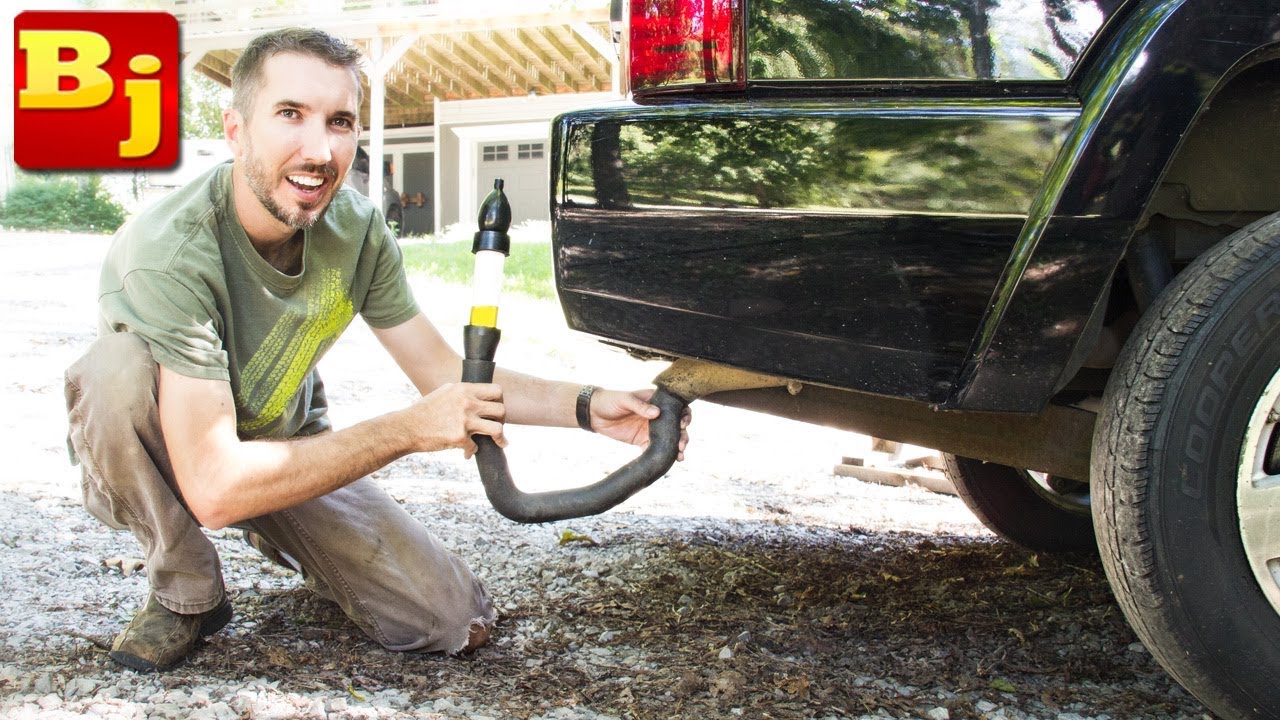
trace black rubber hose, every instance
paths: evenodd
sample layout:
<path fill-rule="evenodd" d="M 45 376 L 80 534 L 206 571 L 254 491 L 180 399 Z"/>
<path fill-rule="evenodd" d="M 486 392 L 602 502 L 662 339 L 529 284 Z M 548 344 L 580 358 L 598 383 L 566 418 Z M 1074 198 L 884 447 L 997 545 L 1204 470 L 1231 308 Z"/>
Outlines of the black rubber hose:
<path fill-rule="evenodd" d="M 665 474 L 677 460 L 681 431 L 680 424 L 687 401 L 659 387 L 649 401 L 662 411 L 649 425 L 649 445 L 637 458 L 599 481 L 583 487 L 536 493 L 523 492 L 515 486 L 503 450 L 487 435 L 472 436 L 478 447 L 476 455 L 478 470 L 488 498 L 498 513 L 514 521 L 524 523 L 539 523 L 599 514 L 621 503 Z M 496 346 L 499 333 L 496 329 L 468 325 L 465 330 L 468 355 L 485 355 L 485 349 L 476 346 Z M 464 361 L 462 381 L 467 382 L 492 382 L 494 362 L 472 357 Z"/>
<path fill-rule="evenodd" d="M 650 444 L 639 457 L 597 482 L 583 487 L 536 493 L 528 493 L 515 488 L 503 450 L 488 436 L 474 436 L 478 449 L 476 456 L 478 469 L 489 500 L 498 512 L 509 519 L 523 523 L 539 523 L 599 514 L 621 503 L 665 474 L 677 459 L 680 434 L 680 420 L 686 404 L 683 400 L 659 388 L 650 401 L 661 409 L 661 415 L 649 423 Z"/>

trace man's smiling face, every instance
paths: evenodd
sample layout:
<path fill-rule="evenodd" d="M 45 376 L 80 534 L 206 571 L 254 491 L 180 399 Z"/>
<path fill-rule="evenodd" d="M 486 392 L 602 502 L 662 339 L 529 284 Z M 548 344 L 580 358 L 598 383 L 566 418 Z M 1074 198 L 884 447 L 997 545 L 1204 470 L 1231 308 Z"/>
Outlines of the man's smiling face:
<path fill-rule="evenodd" d="M 321 217 L 341 185 L 354 158 L 358 133 L 358 87 L 352 70 L 334 66 L 312 56 L 286 52 L 269 57 L 263 65 L 263 79 L 247 119 L 235 110 L 229 111 L 228 134 L 246 187 L 237 187 L 237 211 L 251 237 L 267 228 L 277 235 L 310 227 Z M 242 190 L 247 188 L 257 202 L 245 209 Z"/>

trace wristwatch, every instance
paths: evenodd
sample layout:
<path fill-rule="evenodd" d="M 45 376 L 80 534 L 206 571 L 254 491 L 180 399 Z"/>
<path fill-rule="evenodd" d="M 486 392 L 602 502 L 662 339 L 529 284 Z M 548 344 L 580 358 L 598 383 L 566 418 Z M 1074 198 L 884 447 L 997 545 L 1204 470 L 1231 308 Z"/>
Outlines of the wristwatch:
<path fill-rule="evenodd" d="M 578 425 L 584 430 L 594 432 L 591 421 L 590 407 L 591 399 L 594 393 L 598 388 L 592 385 L 586 385 L 582 387 L 577 396 L 575 412 Z"/>

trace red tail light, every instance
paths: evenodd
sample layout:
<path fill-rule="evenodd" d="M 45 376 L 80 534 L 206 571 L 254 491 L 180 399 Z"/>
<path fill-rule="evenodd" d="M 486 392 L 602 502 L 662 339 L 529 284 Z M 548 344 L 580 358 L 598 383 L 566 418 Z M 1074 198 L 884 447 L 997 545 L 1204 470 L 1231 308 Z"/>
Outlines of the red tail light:
<path fill-rule="evenodd" d="M 632 91 L 638 93 L 676 86 L 694 85 L 745 88 L 744 24 L 742 18 L 743 0 L 630 0 L 630 35 L 629 75 Z"/>

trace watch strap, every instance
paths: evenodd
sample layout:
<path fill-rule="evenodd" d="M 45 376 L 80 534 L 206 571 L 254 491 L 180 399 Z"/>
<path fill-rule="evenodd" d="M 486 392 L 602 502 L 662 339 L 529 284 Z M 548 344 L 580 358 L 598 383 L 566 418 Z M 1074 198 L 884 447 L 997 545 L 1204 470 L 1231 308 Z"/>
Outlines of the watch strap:
<path fill-rule="evenodd" d="M 593 394 L 598 388 L 591 385 L 586 385 L 582 387 L 577 396 L 575 409 L 576 419 L 580 428 L 587 431 L 594 432 L 591 421 L 590 405 Z"/>

